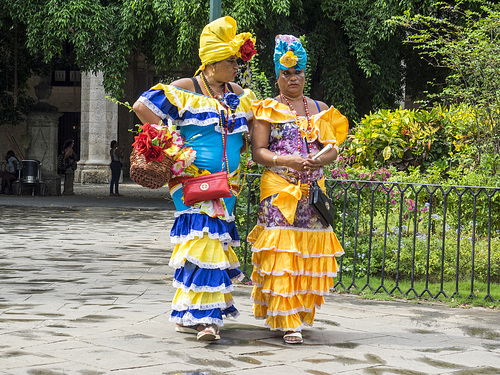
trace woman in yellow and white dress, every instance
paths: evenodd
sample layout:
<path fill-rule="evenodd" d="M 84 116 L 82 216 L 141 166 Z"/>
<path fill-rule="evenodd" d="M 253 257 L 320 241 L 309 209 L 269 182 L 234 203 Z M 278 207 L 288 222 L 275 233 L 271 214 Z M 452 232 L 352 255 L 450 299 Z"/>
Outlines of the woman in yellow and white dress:
<path fill-rule="evenodd" d="M 255 53 L 254 41 L 250 33 L 236 34 L 236 21 L 230 17 L 222 17 L 206 25 L 201 35 L 199 54 L 202 64 L 198 70 L 198 76 L 176 80 L 169 85 L 158 84 L 142 94 L 133 107 L 142 123 L 155 123 L 171 121 L 196 153 L 196 160 L 177 177 L 169 182 L 170 192 L 177 210 L 175 221 L 170 234 L 171 240 L 176 246 L 169 264 L 176 269 L 173 283 L 177 290 L 172 305 L 171 321 L 176 323 L 177 332 L 196 333 L 199 340 L 219 340 L 219 327 L 223 325 L 223 317 L 239 315 L 231 295 L 233 289 L 232 280 L 242 277 L 237 258 L 231 247 L 240 245 L 233 214 L 238 184 L 240 154 L 245 134 L 249 129 L 249 123 L 252 119 L 251 102 L 255 97 L 252 91 L 242 88 L 233 82 L 238 72 L 238 57 L 248 62 Z M 233 188 L 233 197 L 200 202 L 189 205 L 184 204 L 183 181 L 190 178 L 227 170 Z"/>
<path fill-rule="evenodd" d="M 337 158 L 338 147 L 347 137 L 348 121 L 337 109 L 303 95 L 307 54 L 300 41 L 291 35 L 277 35 L 274 58 L 280 94 L 273 99 L 254 101 L 252 107 L 254 114 L 254 128 L 252 136 L 252 146 L 253 160 L 267 167 L 261 179 L 261 197 L 257 224 L 248 237 L 248 241 L 252 243 L 254 269 L 252 274 L 253 288 L 252 297 L 254 302 L 253 311 L 256 318 L 266 319 L 266 325 L 272 330 L 284 331 L 284 341 L 291 344 L 303 343 L 301 332 L 304 326 L 312 326 L 316 309 L 321 307 L 325 296 L 333 286 L 333 278 L 337 274 L 338 267 L 335 257 L 343 255 L 343 250 L 331 226 L 323 225 L 307 200 L 310 181 L 317 181 L 324 190 L 323 166 L 331 163 Z M 328 143 L 334 147 L 316 160 L 310 157 Z M 309 142 L 309 154 L 305 142 Z"/>

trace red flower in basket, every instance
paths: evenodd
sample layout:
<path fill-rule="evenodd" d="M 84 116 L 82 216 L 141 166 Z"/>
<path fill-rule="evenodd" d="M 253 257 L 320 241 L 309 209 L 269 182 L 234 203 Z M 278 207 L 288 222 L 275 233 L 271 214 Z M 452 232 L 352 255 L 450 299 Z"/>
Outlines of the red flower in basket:
<path fill-rule="evenodd" d="M 143 130 L 135 137 L 135 141 L 132 145 L 139 155 L 144 155 L 146 162 L 148 163 L 152 161 L 162 161 L 164 158 L 163 151 L 163 147 L 159 143 L 157 137 L 159 133 L 157 129 L 156 129 L 148 123 L 147 123 L 139 127 Z"/>
<path fill-rule="evenodd" d="M 148 123 L 141 125 L 142 132 L 141 130 L 141 134 L 143 134 L 150 138 L 152 140 L 157 137 L 159 133 L 157 129 L 150 124 Z"/>

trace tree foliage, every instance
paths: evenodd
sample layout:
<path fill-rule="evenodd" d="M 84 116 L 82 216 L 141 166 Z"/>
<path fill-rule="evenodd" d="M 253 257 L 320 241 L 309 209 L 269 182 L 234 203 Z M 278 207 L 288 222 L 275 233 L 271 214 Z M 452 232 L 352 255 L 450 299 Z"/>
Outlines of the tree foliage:
<path fill-rule="evenodd" d="M 301 37 L 306 42 L 309 58 L 307 69 L 311 96 L 336 106 L 350 118 L 358 118 L 373 109 L 398 107 L 404 74 L 413 67 L 401 63 L 406 55 L 413 53 L 402 45 L 404 35 L 394 25 L 384 22 L 393 16 L 401 15 L 408 9 L 417 13 L 428 12 L 430 0 L 248 0 L 222 0 L 222 14 L 234 16 L 241 31 L 252 31 L 257 36 L 259 53 L 258 62 L 252 64 L 252 76 L 261 96 L 272 93 L 275 81 L 272 57 L 275 35 L 288 33 Z M 148 64 L 160 74 L 171 76 L 192 74 L 199 64 L 197 51 L 199 36 L 209 17 L 209 2 L 204 0 L 3 0 L 2 19 L 7 28 L 17 25 L 24 31 L 23 47 L 30 58 L 39 57 L 40 62 L 51 64 L 62 56 L 62 43 L 67 42 L 74 46 L 74 60 L 83 72 L 103 71 L 105 89 L 114 97 L 123 97 L 122 87 L 135 56 L 142 55 Z"/>
<path fill-rule="evenodd" d="M 403 17 L 395 18 L 395 22 L 404 27 L 410 32 L 406 41 L 414 46 L 428 63 L 436 67 L 445 69 L 448 73 L 441 91 L 429 96 L 430 100 L 438 100 L 445 103 L 466 103 L 474 109 L 476 122 L 476 138 L 479 154 L 486 152 L 500 153 L 500 6 L 489 2 L 476 0 L 474 1 L 460 1 L 453 5 L 440 2 L 436 4 L 439 8 L 439 17 L 407 13 Z"/>

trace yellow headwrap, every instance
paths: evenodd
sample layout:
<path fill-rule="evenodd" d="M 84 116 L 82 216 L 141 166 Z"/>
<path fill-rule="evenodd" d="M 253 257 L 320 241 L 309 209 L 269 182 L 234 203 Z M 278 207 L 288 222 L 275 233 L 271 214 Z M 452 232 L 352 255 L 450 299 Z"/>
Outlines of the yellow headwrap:
<path fill-rule="evenodd" d="M 246 32 L 236 35 L 237 26 L 235 21 L 231 16 L 226 16 L 213 21 L 205 26 L 200 37 L 200 42 L 199 55 L 202 63 L 194 75 L 196 76 L 200 70 L 204 70 L 207 65 L 221 61 L 231 56 L 235 55 L 241 57 L 240 49 L 248 38 L 252 41 L 252 48 L 255 43 L 255 38 L 251 38 L 251 33 Z"/>

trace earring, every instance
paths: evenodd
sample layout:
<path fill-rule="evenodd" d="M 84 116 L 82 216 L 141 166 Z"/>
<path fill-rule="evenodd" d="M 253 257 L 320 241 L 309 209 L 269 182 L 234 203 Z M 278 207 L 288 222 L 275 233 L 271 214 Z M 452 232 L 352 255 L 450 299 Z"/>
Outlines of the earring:
<path fill-rule="evenodd" d="M 212 72 L 211 76 L 213 77 L 215 74 L 215 65 L 212 65 Z"/>
<path fill-rule="evenodd" d="M 277 88 L 279 88 L 278 83 L 276 80 L 275 84 L 275 88 L 279 89 Z"/>

